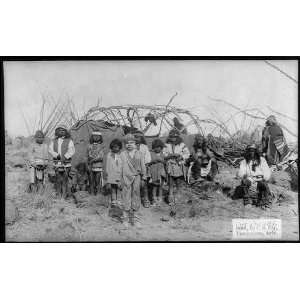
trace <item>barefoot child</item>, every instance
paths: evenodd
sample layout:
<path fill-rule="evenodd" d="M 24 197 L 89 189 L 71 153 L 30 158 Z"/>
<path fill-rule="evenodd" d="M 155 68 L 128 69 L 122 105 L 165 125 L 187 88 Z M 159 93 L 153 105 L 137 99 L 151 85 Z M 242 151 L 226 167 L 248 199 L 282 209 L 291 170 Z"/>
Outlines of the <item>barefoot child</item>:
<path fill-rule="evenodd" d="M 147 169 L 147 167 L 151 160 L 151 157 L 149 149 L 143 133 L 141 131 L 137 131 L 133 133 L 136 141 L 137 150 L 139 150 L 140 151 L 142 155 Z M 145 181 L 141 181 L 141 201 L 144 207 L 147 208 L 151 205 L 150 204 L 148 196 L 148 177 Z"/>
<path fill-rule="evenodd" d="M 196 139 L 193 146 L 194 152 L 189 160 L 191 162 L 190 166 L 191 176 L 191 182 L 196 181 L 203 181 L 201 180 L 213 181 L 218 171 L 218 167 L 217 162 L 214 156 L 213 152 L 208 149 L 208 144 L 206 139 L 202 138 L 201 141 Z"/>
<path fill-rule="evenodd" d="M 164 183 L 166 180 L 167 175 L 166 174 L 164 160 L 164 156 L 162 151 L 164 147 L 164 143 L 159 139 L 157 139 L 152 142 L 152 151 L 150 152 L 151 156 L 151 161 L 149 164 L 148 170 L 150 179 L 149 180 L 150 185 L 151 183 L 152 189 L 152 205 L 159 204 L 162 202 L 162 187 Z"/>
<path fill-rule="evenodd" d="M 141 152 L 136 148 L 136 144 L 135 137 L 131 134 L 127 134 L 124 138 L 125 150 L 121 154 L 122 165 L 121 172 L 123 206 L 125 211 L 135 211 L 139 210 L 140 206 L 140 193 L 141 181 L 146 179 L 146 168 L 143 156 Z"/>
<path fill-rule="evenodd" d="M 185 168 L 184 164 L 186 159 L 191 155 L 187 147 L 183 142 L 182 138 L 181 138 L 179 133 L 177 129 L 172 129 L 169 134 L 166 145 L 163 151 L 166 161 L 166 171 L 168 175 L 169 192 L 168 199 L 170 205 L 173 205 L 175 202 L 175 197 L 180 187 L 181 182 L 184 177 L 185 173 Z"/>
<path fill-rule="evenodd" d="M 122 142 L 118 139 L 114 139 L 110 144 L 110 150 L 108 154 L 107 155 L 104 174 L 106 183 L 110 192 L 111 198 L 111 206 L 115 206 L 118 205 L 121 200 L 121 179 L 122 163 L 121 159 L 120 154 L 122 147 Z"/>
<path fill-rule="evenodd" d="M 102 135 L 100 131 L 94 131 L 91 135 L 90 140 L 90 144 L 88 147 L 87 152 L 89 169 L 90 177 L 90 192 L 95 194 L 96 195 L 100 192 L 102 187 L 103 181 L 103 167 L 104 149 Z"/>

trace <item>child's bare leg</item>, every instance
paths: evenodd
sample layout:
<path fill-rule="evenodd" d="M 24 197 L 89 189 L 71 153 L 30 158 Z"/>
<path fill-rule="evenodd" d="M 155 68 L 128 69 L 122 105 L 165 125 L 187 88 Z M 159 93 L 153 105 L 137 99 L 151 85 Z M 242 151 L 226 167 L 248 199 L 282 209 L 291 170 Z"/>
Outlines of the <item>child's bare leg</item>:
<path fill-rule="evenodd" d="M 131 203 L 131 208 L 136 211 L 139 210 L 140 206 L 141 199 L 140 198 L 140 193 L 141 181 L 141 177 L 139 176 L 135 176 L 134 180 L 131 186 L 132 186 Z"/>
<path fill-rule="evenodd" d="M 32 192 L 34 187 L 35 181 L 35 169 L 34 167 L 30 167 L 29 170 L 30 181 L 29 186 L 29 192 Z"/>
<path fill-rule="evenodd" d="M 111 186 L 111 205 L 116 205 L 117 199 L 117 189 L 118 189 L 117 185 L 113 184 Z"/>
<path fill-rule="evenodd" d="M 153 185 L 152 188 L 152 200 L 153 202 L 151 203 L 155 204 L 157 201 L 157 194 L 158 190 L 156 189 L 159 188 L 155 185 Z"/>
<path fill-rule="evenodd" d="M 175 178 L 175 185 L 174 192 L 175 198 L 178 194 L 178 193 L 180 190 L 182 186 L 182 179 L 180 177 L 176 177 L 178 178 Z"/>
<path fill-rule="evenodd" d="M 170 205 L 174 204 L 174 178 L 171 176 L 169 176 L 169 190 L 168 201 Z"/>
<path fill-rule="evenodd" d="M 89 191 L 92 195 L 94 191 L 94 177 L 93 173 L 95 172 L 91 171 L 90 170 L 89 179 Z"/>
<path fill-rule="evenodd" d="M 163 191 L 162 186 L 158 186 L 158 195 L 157 199 L 159 204 L 162 203 L 163 193 Z"/>
<path fill-rule="evenodd" d="M 145 208 L 149 207 L 150 202 L 149 204 L 148 193 L 148 181 L 146 180 L 140 180 L 141 182 L 141 190 L 140 188 L 141 201 Z"/>
<path fill-rule="evenodd" d="M 95 194 L 98 194 L 100 191 L 100 183 L 101 173 L 99 172 L 95 172 L 94 179 L 95 177 L 95 184 L 94 182 L 95 186 Z"/>
<path fill-rule="evenodd" d="M 125 211 L 129 211 L 131 208 L 131 199 L 132 189 L 131 185 L 127 186 L 128 185 L 124 185 L 122 191 L 122 204 L 123 208 Z"/>

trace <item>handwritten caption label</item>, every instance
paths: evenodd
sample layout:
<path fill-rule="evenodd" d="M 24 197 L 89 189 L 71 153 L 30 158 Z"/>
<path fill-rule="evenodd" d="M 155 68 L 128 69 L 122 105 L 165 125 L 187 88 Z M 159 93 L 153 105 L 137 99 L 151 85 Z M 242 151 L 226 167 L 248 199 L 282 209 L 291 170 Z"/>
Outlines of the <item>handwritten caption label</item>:
<path fill-rule="evenodd" d="M 233 228 L 232 233 L 232 238 L 235 240 L 276 240 L 281 239 L 282 229 L 281 219 L 232 219 L 232 224 Z"/>

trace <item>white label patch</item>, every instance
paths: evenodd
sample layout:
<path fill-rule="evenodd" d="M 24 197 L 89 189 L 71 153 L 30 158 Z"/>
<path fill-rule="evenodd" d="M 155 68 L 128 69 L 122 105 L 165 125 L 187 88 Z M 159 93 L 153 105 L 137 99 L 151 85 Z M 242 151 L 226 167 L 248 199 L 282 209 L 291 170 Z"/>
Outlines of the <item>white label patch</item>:
<path fill-rule="evenodd" d="M 232 238 L 235 240 L 276 240 L 281 239 L 282 229 L 281 219 L 232 219 Z"/>

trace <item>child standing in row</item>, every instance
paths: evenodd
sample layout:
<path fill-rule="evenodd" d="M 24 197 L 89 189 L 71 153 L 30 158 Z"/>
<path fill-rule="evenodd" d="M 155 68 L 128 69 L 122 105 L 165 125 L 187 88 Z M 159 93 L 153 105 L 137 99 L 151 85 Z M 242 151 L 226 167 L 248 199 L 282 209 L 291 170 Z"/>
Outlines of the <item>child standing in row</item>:
<path fill-rule="evenodd" d="M 166 181 L 167 177 L 165 170 L 164 157 L 163 153 L 164 143 L 159 139 L 157 139 L 152 142 L 151 161 L 149 164 L 148 171 L 150 179 L 149 180 L 150 185 L 151 183 L 152 189 L 152 205 L 158 204 L 162 203 L 162 189 L 163 185 Z"/>
<path fill-rule="evenodd" d="M 141 152 L 137 149 L 135 137 L 131 134 L 127 134 L 124 138 L 125 149 L 120 155 L 122 163 L 121 174 L 123 203 L 125 211 L 135 210 L 134 211 L 139 210 L 140 206 L 140 195 L 141 181 L 146 181 L 146 168 L 144 158 Z"/>
<path fill-rule="evenodd" d="M 185 166 L 184 165 L 185 161 L 190 155 L 188 147 L 184 144 L 179 132 L 175 129 L 172 129 L 169 133 L 169 135 L 163 152 L 166 160 L 166 171 L 168 175 L 169 192 L 168 199 L 169 204 L 171 205 L 175 204 L 175 196 L 178 192 L 182 180 L 186 174 Z"/>
<path fill-rule="evenodd" d="M 104 174 L 108 188 L 110 192 L 111 198 L 111 205 L 114 206 L 118 204 L 121 200 L 121 188 L 122 190 L 121 182 L 122 166 L 122 162 L 120 154 L 122 147 L 122 142 L 118 139 L 114 139 L 110 144 L 110 150 L 107 156 L 105 170 Z"/>
<path fill-rule="evenodd" d="M 88 146 L 87 153 L 89 169 L 90 192 L 95 194 L 96 195 L 100 192 L 103 185 L 103 165 L 104 153 L 103 140 L 102 135 L 100 131 L 93 131 L 90 138 L 90 145 Z"/>
<path fill-rule="evenodd" d="M 35 184 L 37 180 L 36 175 L 37 175 L 37 171 L 36 169 L 38 165 L 43 166 L 45 167 L 42 169 L 45 169 L 48 163 L 48 145 L 44 142 L 45 138 L 43 131 L 37 130 L 34 137 L 35 141 L 35 142 L 32 146 L 29 152 L 29 159 L 30 165 L 29 170 L 30 178 L 29 191 L 32 191 Z M 44 174 L 42 180 L 43 180 L 43 184 L 45 184 L 45 174 L 43 173 Z"/>
<path fill-rule="evenodd" d="M 137 150 L 139 150 L 141 153 L 143 157 L 146 167 L 146 169 L 151 160 L 151 157 L 149 149 L 143 133 L 140 131 L 136 131 L 134 134 Z M 148 180 L 149 178 L 145 179 L 147 180 L 141 182 L 141 189 L 140 193 L 141 197 L 141 201 L 144 207 L 147 208 L 150 206 L 150 202 L 148 196 Z"/>

